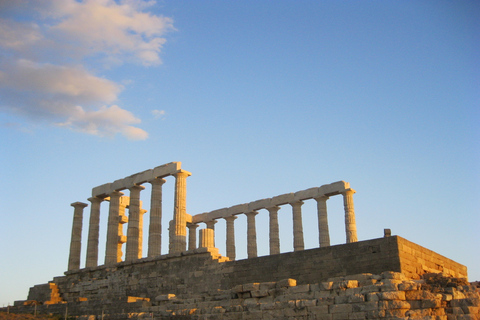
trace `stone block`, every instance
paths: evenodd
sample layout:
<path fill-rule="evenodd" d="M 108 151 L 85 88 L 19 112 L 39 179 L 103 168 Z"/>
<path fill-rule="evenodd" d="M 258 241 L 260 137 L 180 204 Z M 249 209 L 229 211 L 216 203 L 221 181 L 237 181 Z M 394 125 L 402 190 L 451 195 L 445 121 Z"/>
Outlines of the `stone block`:
<path fill-rule="evenodd" d="M 406 278 L 404 274 L 397 272 L 389 271 L 385 271 L 381 273 L 382 278 L 385 279 L 391 279 L 402 280 L 406 280 Z"/>
<path fill-rule="evenodd" d="M 291 203 L 295 201 L 295 198 L 294 193 L 286 193 L 288 194 L 284 194 L 273 197 L 271 200 L 270 206 L 277 206 Z"/>
<path fill-rule="evenodd" d="M 132 175 L 133 180 L 133 184 L 142 184 L 147 182 L 153 179 L 154 178 L 153 173 L 153 169 L 149 169 L 139 173 Z"/>
<path fill-rule="evenodd" d="M 153 177 L 158 178 L 158 177 L 162 178 L 171 175 L 176 172 L 180 170 L 181 170 L 181 162 L 173 162 L 158 166 L 153 169 Z"/>
<path fill-rule="evenodd" d="M 111 186 L 111 183 L 107 183 L 93 188 L 92 191 L 92 196 L 95 197 L 99 197 L 101 198 L 109 196 L 110 194 L 113 190 Z"/>
<path fill-rule="evenodd" d="M 277 281 L 276 287 L 278 288 L 291 287 L 296 286 L 296 280 L 294 279 L 283 279 L 279 281 Z"/>
<path fill-rule="evenodd" d="M 347 182 L 343 181 L 340 181 L 329 184 L 320 186 L 319 189 L 319 195 L 327 195 L 327 196 L 340 194 L 341 193 L 350 188 L 350 184 Z"/>
<path fill-rule="evenodd" d="M 176 299 L 176 295 L 174 294 L 161 294 L 163 295 L 159 295 L 155 297 L 155 301 L 167 301 L 171 300 Z"/>
<path fill-rule="evenodd" d="M 318 187 L 314 187 L 308 189 L 299 191 L 294 193 L 294 196 L 295 200 L 300 201 L 310 199 L 312 199 L 318 196 L 319 189 Z"/>
<path fill-rule="evenodd" d="M 209 212 L 207 215 L 207 220 L 205 221 L 211 221 L 211 220 L 223 218 L 228 216 L 228 212 L 227 208 L 222 208 Z"/>
<path fill-rule="evenodd" d="M 396 300 L 384 300 L 378 302 L 378 308 L 381 309 L 410 309 L 411 307 L 410 303 L 406 302 L 408 301 Z"/>
<path fill-rule="evenodd" d="M 405 292 L 401 291 L 391 291 L 389 292 L 382 292 L 378 293 L 379 299 L 382 300 L 405 300 L 406 298 Z"/>
<path fill-rule="evenodd" d="M 333 282 L 329 281 L 330 282 L 323 282 L 319 283 L 319 289 L 322 290 L 331 290 L 333 287 Z"/>
<path fill-rule="evenodd" d="M 317 306 L 317 300 L 315 299 L 299 299 L 301 300 L 297 300 L 296 303 L 297 308 L 313 307 Z"/>
<path fill-rule="evenodd" d="M 361 294 L 354 294 L 352 295 L 347 295 L 347 302 L 350 303 L 355 303 L 364 302 L 365 300 L 365 296 Z"/>
<path fill-rule="evenodd" d="M 262 290 L 266 290 L 275 289 L 276 287 L 276 282 L 262 282 L 261 284 L 260 282 L 260 286 L 259 289 Z"/>
<path fill-rule="evenodd" d="M 268 296 L 268 290 L 253 290 L 255 291 L 251 291 L 251 296 L 254 298 L 259 298 Z"/>
<path fill-rule="evenodd" d="M 329 306 L 329 313 L 333 314 L 338 313 L 351 313 L 353 308 L 352 304 L 335 304 Z"/>
<path fill-rule="evenodd" d="M 306 285 L 301 285 L 290 287 L 288 289 L 288 293 L 290 294 L 305 293 L 310 291 L 310 285 L 308 284 L 304 284 Z"/>
<path fill-rule="evenodd" d="M 227 210 L 227 212 L 229 216 L 236 215 L 249 212 L 249 207 L 248 203 L 243 203 L 245 204 L 241 204 L 230 207 Z"/>
<path fill-rule="evenodd" d="M 255 291 L 259 290 L 260 286 L 260 283 L 246 283 L 248 284 L 243 284 L 243 290 L 244 292 L 251 291 Z"/>
<path fill-rule="evenodd" d="M 262 209 L 264 209 L 271 206 L 271 198 L 265 198 L 267 199 L 262 199 L 258 200 L 248 203 L 248 207 L 249 211 L 256 211 Z"/>
<path fill-rule="evenodd" d="M 405 291 L 405 299 L 408 300 L 418 300 L 431 299 L 435 299 L 436 297 L 433 293 L 423 290 L 417 290 L 413 291 Z"/>

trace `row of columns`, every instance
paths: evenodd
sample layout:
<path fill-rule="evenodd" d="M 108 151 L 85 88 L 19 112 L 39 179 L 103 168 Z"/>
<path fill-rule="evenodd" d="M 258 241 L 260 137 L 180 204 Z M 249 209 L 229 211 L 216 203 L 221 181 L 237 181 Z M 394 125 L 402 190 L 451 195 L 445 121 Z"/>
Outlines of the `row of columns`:
<path fill-rule="evenodd" d="M 129 188 L 130 197 L 125 197 L 123 192 L 113 191 L 107 198 L 93 197 L 88 199 L 91 203 L 86 260 L 85 267 L 96 267 L 98 263 L 99 229 L 100 223 L 100 210 L 101 202 L 109 199 L 109 205 L 105 257 L 105 265 L 112 265 L 121 261 L 122 253 L 122 245 L 126 243 L 125 261 L 133 261 L 142 257 L 143 233 L 143 215 L 148 211 L 141 208 L 140 192 L 146 188 L 141 185 L 134 185 Z M 188 171 L 181 170 L 171 175 L 175 176 L 175 192 L 172 235 L 170 241 L 170 253 L 186 251 L 186 225 L 187 221 L 186 204 L 186 178 L 191 175 Z M 166 180 L 162 178 L 156 178 L 148 182 L 152 185 L 148 245 L 148 257 L 161 256 L 162 230 L 162 187 Z M 83 215 L 83 209 L 88 206 L 86 203 L 76 202 L 71 204 L 74 208 L 74 217 L 73 221 L 68 270 L 80 269 L 81 240 Z M 123 235 L 123 224 L 128 222 L 127 235 Z M 125 210 L 128 205 L 128 219 L 125 215 Z"/>
<path fill-rule="evenodd" d="M 358 242 L 353 200 L 354 189 L 348 189 L 342 193 L 344 202 L 346 239 L 346 243 Z M 330 246 L 330 241 L 326 203 L 329 197 L 325 195 L 314 198 L 317 202 L 318 225 L 319 235 L 319 246 L 322 247 Z M 299 251 L 304 250 L 304 241 L 301 206 L 305 203 L 302 201 L 296 201 L 288 204 L 292 206 L 293 228 L 293 243 L 294 251 Z M 269 255 L 280 254 L 280 242 L 278 217 L 279 205 L 265 208 L 269 213 Z M 246 212 L 247 222 L 247 252 L 248 258 L 252 258 L 257 257 L 256 224 L 255 217 L 259 212 L 256 211 Z M 236 259 L 234 222 L 237 216 L 229 216 L 224 218 L 226 221 L 226 255 L 231 261 Z M 196 230 L 199 224 L 191 223 L 188 224 L 189 232 L 189 250 L 194 249 L 196 244 Z M 214 230 L 214 226 L 217 220 L 205 221 L 206 229 Z"/>

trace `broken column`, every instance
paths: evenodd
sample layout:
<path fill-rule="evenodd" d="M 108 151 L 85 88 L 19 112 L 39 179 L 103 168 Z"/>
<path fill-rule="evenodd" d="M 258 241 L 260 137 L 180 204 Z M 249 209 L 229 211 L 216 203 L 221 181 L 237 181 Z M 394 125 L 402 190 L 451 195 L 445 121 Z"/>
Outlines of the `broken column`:
<path fill-rule="evenodd" d="M 68 266 L 68 270 L 80 269 L 81 242 L 82 231 L 83 209 L 88 205 L 84 203 L 80 202 L 75 202 L 70 205 L 74 207 L 74 214 L 72 228 L 71 240 L 69 258 Z"/>
<path fill-rule="evenodd" d="M 356 191 L 352 189 L 348 189 L 342 193 L 344 200 L 345 219 L 346 241 L 347 243 L 356 242 L 358 241 L 357 237 L 357 233 L 355 217 L 353 198 L 353 195 Z"/>

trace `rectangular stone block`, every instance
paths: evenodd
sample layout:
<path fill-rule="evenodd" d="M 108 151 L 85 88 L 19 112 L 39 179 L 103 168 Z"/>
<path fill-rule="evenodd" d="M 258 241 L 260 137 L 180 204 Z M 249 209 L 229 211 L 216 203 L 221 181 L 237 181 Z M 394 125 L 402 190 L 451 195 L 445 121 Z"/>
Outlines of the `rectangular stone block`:
<path fill-rule="evenodd" d="M 228 216 L 227 212 L 228 214 L 227 208 L 223 208 L 219 209 L 212 211 L 207 214 L 207 221 L 210 221 L 216 219 L 222 218 Z"/>
<path fill-rule="evenodd" d="M 277 288 L 290 287 L 296 286 L 296 280 L 294 279 L 283 279 L 279 281 L 278 280 L 276 286 Z"/>
<path fill-rule="evenodd" d="M 181 170 L 181 162 L 170 162 L 172 163 L 165 164 L 154 168 L 153 171 L 153 177 L 157 178 L 160 177 L 162 178 L 171 175 L 176 172 L 180 170 Z"/>
<path fill-rule="evenodd" d="M 248 284 L 243 284 L 243 291 L 245 292 L 250 291 L 254 291 L 259 290 L 260 286 L 260 283 L 246 283 Z"/>
<path fill-rule="evenodd" d="M 282 205 L 294 202 L 295 200 L 295 198 L 294 193 L 286 193 L 288 194 L 284 194 L 276 196 L 272 198 L 271 197 L 271 201 L 270 205 L 272 206 L 275 206 Z"/>
<path fill-rule="evenodd" d="M 153 173 L 153 169 L 149 169 L 139 173 L 132 175 L 134 185 L 135 184 L 142 184 L 151 180 L 154 178 Z"/>
<path fill-rule="evenodd" d="M 320 186 L 319 189 L 319 195 L 326 195 L 328 196 L 340 194 L 342 192 L 350 188 L 350 184 L 347 182 L 343 181 L 340 181 L 329 184 Z"/>
<path fill-rule="evenodd" d="M 95 197 L 105 197 L 110 195 L 110 194 L 113 190 L 111 187 L 111 183 L 107 183 L 93 188 L 92 191 L 92 196 Z"/>
<path fill-rule="evenodd" d="M 318 187 L 315 187 L 299 191 L 294 193 L 295 200 L 301 201 L 303 200 L 312 199 L 318 196 L 319 189 Z"/>
<path fill-rule="evenodd" d="M 304 284 L 306 285 L 301 285 L 289 287 L 288 289 L 288 293 L 290 294 L 305 293 L 310 291 L 310 285 L 308 284 Z"/>
<path fill-rule="evenodd" d="M 248 203 L 243 203 L 245 204 L 241 204 L 230 207 L 227 210 L 228 215 L 230 216 L 239 214 L 246 213 L 249 211 Z"/>
<path fill-rule="evenodd" d="M 329 313 L 333 314 L 338 313 L 347 313 L 347 314 L 352 312 L 352 304 L 335 304 L 329 306 Z M 348 317 L 347 318 L 348 320 Z"/>
<path fill-rule="evenodd" d="M 262 199 L 258 200 L 248 203 L 249 212 L 250 211 L 254 211 L 266 208 L 271 206 L 271 198 L 265 198 L 267 199 Z"/>

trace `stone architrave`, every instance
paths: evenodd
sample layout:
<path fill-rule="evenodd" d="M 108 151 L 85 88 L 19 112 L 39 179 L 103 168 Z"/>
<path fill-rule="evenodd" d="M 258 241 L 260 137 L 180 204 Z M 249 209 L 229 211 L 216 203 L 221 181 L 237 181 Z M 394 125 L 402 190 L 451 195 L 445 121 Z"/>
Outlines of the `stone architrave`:
<path fill-rule="evenodd" d="M 189 230 L 189 234 L 188 249 L 189 251 L 192 250 L 196 249 L 197 245 L 197 236 L 196 238 L 197 233 L 196 229 L 197 229 L 199 225 L 194 223 L 187 223 L 187 226 Z"/>
<path fill-rule="evenodd" d="M 212 220 L 205 222 L 207 229 L 209 229 L 213 230 L 213 246 L 215 246 L 215 224 L 219 221 L 215 220 Z"/>
<path fill-rule="evenodd" d="M 86 267 L 98 267 L 98 254 L 99 236 L 100 214 L 100 209 L 101 203 L 104 199 L 97 197 L 92 197 L 88 199 L 91 203 L 91 207 L 89 223 L 89 227 L 87 247 L 86 260 Z"/>
<path fill-rule="evenodd" d="M 172 239 L 172 247 L 171 249 L 172 253 L 178 253 L 182 252 L 186 250 L 186 206 L 186 178 L 192 174 L 184 170 L 180 170 L 173 174 L 176 179 L 175 187 L 174 210 L 174 215 L 173 219 L 174 223 L 174 227 Z"/>
<path fill-rule="evenodd" d="M 226 254 L 228 258 L 232 261 L 235 260 L 236 256 L 235 237 L 234 221 L 238 218 L 235 216 L 230 216 L 224 218 L 226 221 Z"/>
<path fill-rule="evenodd" d="M 296 201 L 289 204 L 292 206 L 293 214 L 293 225 L 294 251 L 299 251 L 304 250 L 304 245 L 303 228 L 302 219 L 301 206 L 302 206 L 304 202 L 302 201 Z"/>
<path fill-rule="evenodd" d="M 119 222 L 120 202 L 120 198 L 124 193 L 117 191 L 115 191 L 110 194 L 110 201 L 108 221 L 107 232 L 106 250 L 105 259 L 105 265 L 112 265 L 117 263 L 118 228 Z"/>
<path fill-rule="evenodd" d="M 268 210 L 269 214 L 269 239 L 270 255 L 277 254 L 281 253 L 280 252 L 280 248 L 279 229 L 278 216 L 278 212 L 280 208 L 279 206 L 275 206 L 266 208 Z"/>
<path fill-rule="evenodd" d="M 350 188 L 342 193 L 344 201 L 345 219 L 346 241 L 347 243 L 356 242 L 358 241 L 357 237 L 357 233 L 355 217 L 353 197 L 355 190 Z"/>
<path fill-rule="evenodd" d="M 72 228 L 71 240 L 69 258 L 68 266 L 68 270 L 73 270 L 80 269 L 81 242 L 82 231 L 83 209 L 88 205 L 84 203 L 80 202 L 75 202 L 70 205 L 74 208 L 74 214 Z"/>
<path fill-rule="evenodd" d="M 257 250 L 256 231 L 256 227 L 255 216 L 259 213 L 256 211 L 252 211 L 247 213 L 246 212 L 247 220 L 247 252 L 248 258 L 253 258 L 257 257 Z"/>
<path fill-rule="evenodd" d="M 149 227 L 148 252 L 148 257 L 152 257 L 161 255 L 162 228 L 162 187 L 166 180 L 161 178 L 157 178 L 148 182 L 152 184 L 151 197 L 150 222 Z"/>
<path fill-rule="evenodd" d="M 324 195 L 319 197 L 314 198 L 317 202 L 318 225 L 319 235 L 319 247 L 325 247 L 330 246 L 330 241 L 328 221 L 327 210 L 327 205 L 326 203 L 329 197 Z"/>
<path fill-rule="evenodd" d="M 133 261 L 141 257 L 140 248 L 140 243 L 139 241 L 141 225 L 140 224 L 140 191 L 146 188 L 139 185 L 137 185 L 130 188 L 130 199 L 127 235 L 126 252 L 125 261 Z"/>

